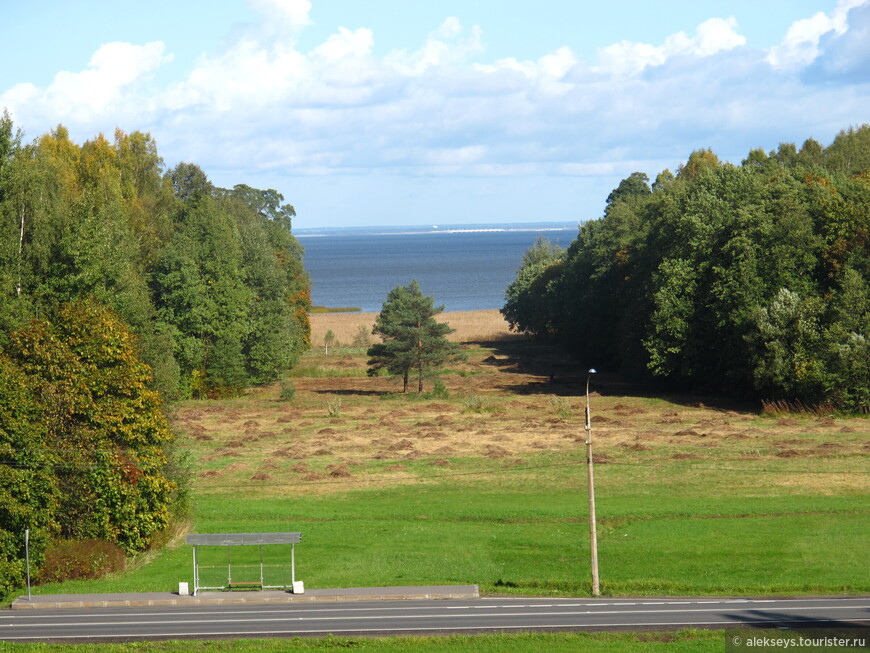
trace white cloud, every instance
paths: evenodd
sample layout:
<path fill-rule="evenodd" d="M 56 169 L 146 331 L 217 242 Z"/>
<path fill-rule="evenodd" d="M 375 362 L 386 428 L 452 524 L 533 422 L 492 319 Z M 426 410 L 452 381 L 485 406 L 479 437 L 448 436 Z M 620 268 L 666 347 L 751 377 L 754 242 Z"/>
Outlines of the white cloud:
<path fill-rule="evenodd" d="M 313 50 L 312 54 L 317 57 L 330 62 L 336 61 L 348 57 L 361 57 L 370 54 L 374 43 L 372 30 L 362 28 L 352 31 L 340 26 L 339 32 L 330 36 L 324 43 Z"/>
<path fill-rule="evenodd" d="M 249 0 L 252 5 L 266 17 L 264 24 L 267 29 L 276 30 L 290 29 L 295 32 L 305 27 L 311 23 L 310 16 L 312 5 L 309 0 Z"/>
<path fill-rule="evenodd" d="M 794 22 L 789 28 L 781 44 L 770 49 L 766 58 L 767 62 L 776 69 L 791 70 L 806 66 L 813 62 L 820 54 L 819 44 L 823 36 L 830 33 L 842 36 L 848 29 L 847 15 L 851 9 L 868 4 L 868 0 L 840 0 L 830 16 L 820 11 L 811 17 Z"/>
<path fill-rule="evenodd" d="M 164 100 L 170 110 L 211 111 L 226 112 L 273 105 L 310 78 L 311 63 L 307 57 L 293 48 L 291 44 L 278 43 L 274 45 L 245 37 L 213 57 L 201 57 L 187 79 L 169 89 Z"/>
<path fill-rule="evenodd" d="M 487 148 L 483 146 L 466 146 L 466 147 L 435 149 L 430 149 L 424 153 L 425 158 L 430 162 L 439 166 L 458 166 L 480 161 L 486 154 Z"/>
<path fill-rule="evenodd" d="M 475 73 L 474 87 L 477 95 L 498 95 L 522 92 L 556 96 L 571 88 L 572 81 L 568 80 L 569 75 L 578 68 L 586 69 L 570 48 L 565 46 L 534 61 L 520 61 L 515 58 L 500 59 L 493 64 L 474 64 L 471 68 Z"/>
<path fill-rule="evenodd" d="M 747 39 L 736 32 L 737 20 L 731 17 L 727 19 L 712 18 L 698 25 L 695 35 L 691 37 L 684 32 L 678 32 L 667 37 L 662 45 L 656 46 L 650 44 L 627 41 L 622 41 L 599 50 L 597 70 L 610 74 L 627 76 L 637 74 L 650 66 L 662 66 L 668 59 L 677 56 L 709 57 L 745 45 Z"/>
<path fill-rule="evenodd" d="M 77 73 L 66 71 L 57 73 L 51 84 L 42 90 L 31 84 L 19 84 L 0 96 L 0 104 L 13 107 L 13 112 L 24 109 L 42 116 L 53 116 L 55 124 L 60 121 L 72 120 L 86 122 L 97 120 L 110 112 L 129 105 L 129 98 L 122 95 L 127 88 L 163 64 L 172 60 L 172 56 L 164 54 L 164 43 L 153 42 L 140 46 L 127 43 L 113 42 L 101 46 L 90 59 L 87 69 Z"/>
<path fill-rule="evenodd" d="M 850 11 L 848 15 L 849 27 L 843 34 L 829 33 L 821 38 L 819 45 L 822 54 L 802 73 L 802 78 L 809 82 L 836 83 L 841 84 L 870 82 L 870 2 Z"/>
<path fill-rule="evenodd" d="M 152 132 L 167 162 L 196 161 L 222 186 L 242 182 L 292 192 L 282 186 L 301 177 L 335 176 L 492 178 L 565 177 L 617 181 L 637 169 L 653 176 L 665 167 L 676 167 L 694 148 L 711 147 L 723 158 L 741 159 L 753 147 L 774 147 L 779 141 L 826 140 L 843 127 L 866 120 L 867 87 L 848 82 L 860 70 L 868 70 L 865 32 L 870 23 L 870 9 L 851 9 L 845 2 L 826 20 L 814 17 L 794 28 L 784 43 L 811 44 L 822 53 L 814 55 L 815 74 L 829 83 L 809 84 L 803 75 L 773 68 L 764 58 L 774 54 L 748 47 L 734 19 L 712 18 L 698 25 L 693 35 L 677 32 L 658 45 L 624 41 L 602 49 L 593 68 L 566 45 L 529 60 L 510 58 L 486 61 L 481 30 L 449 17 L 416 48 L 376 56 L 376 34 L 366 28 L 341 28 L 305 52 L 298 45 L 300 32 L 310 21 L 308 0 L 255 0 L 263 21 L 235 31 L 220 49 L 201 57 L 175 82 L 156 88 L 151 73 L 171 59 L 160 42 L 138 45 L 115 43 L 99 48 L 84 71 L 59 73 L 46 88 L 21 83 L 0 96 L 26 130 L 41 133 L 61 122 L 80 140 L 119 127 Z M 804 61 L 807 54 L 788 55 L 781 49 L 778 61 Z"/>
<path fill-rule="evenodd" d="M 469 56 L 483 51 L 480 28 L 476 26 L 472 27 L 468 36 L 464 37 L 464 30 L 459 20 L 453 16 L 446 19 L 438 29 L 430 34 L 422 48 L 414 52 L 398 51 L 393 52 L 385 58 L 385 63 L 404 76 L 419 76 L 431 69 L 447 65 L 463 63 Z"/>
<path fill-rule="evenodd" d="M 542 57 L 539 61 L 539 69 L 545 75 L 557 79 L 563 78 L 578 61 L 569 47 L 561 47 L 555 53 Z"/>

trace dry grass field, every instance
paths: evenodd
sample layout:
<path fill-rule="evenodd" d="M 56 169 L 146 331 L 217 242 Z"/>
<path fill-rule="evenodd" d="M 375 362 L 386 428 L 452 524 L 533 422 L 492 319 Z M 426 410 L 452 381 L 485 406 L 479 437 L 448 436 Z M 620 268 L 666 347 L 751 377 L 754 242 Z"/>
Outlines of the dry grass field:
<path fill-rule="evenodd" d="M 479 342 L 523 338 L 509 331 L 507 323 L 497 309 L 441 313 L 436 319 L 449 324 L 456 332 L 449 339 L 459 342 Z M 331 330 L 340 346 L 350 346 L 360 333 L 360 328 L 373 342 L 376 338 L 370 334 L 378 314 L 372 313 L 350 312 L 352 313 L 319 313 L 310 315 L 311 329 L 311 341 L 313 346 L 323 346 L 326 333 Z"/>
<path fill-rule="evenodd" d="M 270 494 L 338 492 L 368 486 L 390 485 L 481 468 L 513 468 L 521 479 L 523 468 L 545 460 L 576 461 L 583 459 L 583 373 L 557 353 L 513 338 L 497 311 L 445 314 L 468 357 L 440 374 L 450 396 L 424 399 L 397 394 L 401 386 L 392 379 L 365 376 L 366 355 L 360 350 L 332 348 L 328 356 L 318 347 L 304 356 L 292 382 L 296 391 L 293 401 L 280 401 L 280 385 L 257 389 L 239 400 L 183 403 L 176 408 L 175 422 L 195 456 L 198 492 L 237 492 L 245 488 Z M 660 465 L 677 466 L 683 475 L 714 465 L 718 468 L 806 469 L 824 473 L 777 475 L 776 485 L 821 493 L 866 489 L 867 474 L 835 474 L 836 469 L 866 468 L 870 449 L 867 419 L 810 416 L 772 417 L 745 408 L 708 405 L 695 399 L 632 396 L 615 380 L 599 374 L 591 400 L 597 463 L 618 465 L 638 476 L 660 474 Z M 342 344 L 351 339 L 360 324 L 369 325 L 375 314 L 352 313 L 312 315 L 315 343 L 330 328 Z M 741 480 L 744 486 L 770 487 L 771 477 L 756 473 Z"/>

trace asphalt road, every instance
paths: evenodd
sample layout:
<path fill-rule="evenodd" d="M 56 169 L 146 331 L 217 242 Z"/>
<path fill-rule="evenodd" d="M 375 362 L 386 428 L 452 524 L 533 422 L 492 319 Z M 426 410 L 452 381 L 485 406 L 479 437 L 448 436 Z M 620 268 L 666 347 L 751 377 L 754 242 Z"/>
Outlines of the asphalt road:
<path fill-rule="evenodd" d="M 684 627 L 721 628 L 786 625 L 856 627 L 870 628 L 870 598 L 740 599 L 713 598 L 695 599 L 575 599 L 485 598 L 470 600 L 331 602 L 290 605 L 265 605 L 201 606 L 193 608 L 102 608 L 0 612 L 0 640 L 15 641 L 75 642 L 189 638 L 320 636 L 330 633 L 348 635 L 437 634 L 531 630 L 546 631 L 590 630 L 676 630 Z"/>

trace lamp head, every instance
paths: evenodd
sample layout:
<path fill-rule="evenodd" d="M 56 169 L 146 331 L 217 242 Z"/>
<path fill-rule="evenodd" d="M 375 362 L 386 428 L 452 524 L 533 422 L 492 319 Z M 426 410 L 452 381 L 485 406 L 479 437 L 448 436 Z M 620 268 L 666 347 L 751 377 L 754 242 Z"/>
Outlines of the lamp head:
<path fill-rule="evenodd" d="M 597 374 L 597 370 L 593 368 L 592 368 L 588 370 L 588 374 L 590 375 L 594 374 Z"/>

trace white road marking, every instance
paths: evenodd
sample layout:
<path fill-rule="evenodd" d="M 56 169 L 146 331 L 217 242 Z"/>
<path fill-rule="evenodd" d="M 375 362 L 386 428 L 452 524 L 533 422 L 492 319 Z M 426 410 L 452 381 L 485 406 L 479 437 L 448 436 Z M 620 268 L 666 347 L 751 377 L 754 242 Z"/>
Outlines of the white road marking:
<path fill-rule="evenodd" d="M 609 615 L 650 614 L 672 614 L 674 610 L 662 609 L 658 610 L 553 611 L 549 612 L 504 612 L 489 614 L 479 614 L 474 616 L 489 619 L 523 617 Z M 153 620 L 131 621 L 111 620 L 109 621 L 85 621 L 79 622 L 59 621 L 55 623 L 29 623 L 9 624 L 14 627 L 29 628 L 100 626 L 140 626 L 166 624 L 166 620 Z M 245 618 L 245 623 L 261 623 L 285 621 L 306 621 L 313 622 L 335 620 L 337 617 L 304 615 L 282 615 L 278 616 Z M 464 615 L 443 612 L 438 614 L 404 615 L 406 619 L 462 619 Z M 783 606 L 776 609 L 780 611 L 823 611 L 831 609 L 831 606 Z M 366 621 L 386 619 L 390 616 L 368 615 L 370 616 L 356 615 L 341 619 L 345 621 Z M 205 619 L 184 619 L 171 622 L 178 625 L 205 624 L 214 625 L 214 621 Z M 718 612 L 718 609 L 708 608 L 681 609 L 680 614 L 691 613 L 705 613 Z M 852 609 L 870 609 L 870 602 L 866 605 L 847 606 Z M 610 624 L 620 626 L 624 624 Z"/>
<path fill-rule="evenodd" d="M 810 599 L 791 600 L 758 599 L 748 600 L 744 599 L 732 600 L 673 602 L 664 600 L 635 603 L 615 602 L 563 603 L 554 604 L 550 603 L 522 604 L 512 603 L 498 605 L 446 605 L 438 606 L 448 610 L 513 609 L 523 608 L 530 609 L 547 609 L 555 607 L 587 607 L 596 608 L 635 605 L 662 606 L 676 604 L 701 605 L 723 605 L 755 603 L 782 603 L 786 609 L 795 609 L 806 603 L 817 603 L 826 599 Z M 432 605 L 406 606 L 336 607 L 324 607 L 263 604 L 263 611 L 272 614 L 314 614 L 368 612 L 403 612 L 427 610 L 431 609 Z M 252 605 L 249 609 L 220 610 L 216 609 L 188 610 L 174 610 L 159 612 L 133 612 L 121 609 L 116 612 L 102 612 L 95 609 L 86 616 L 109 617 L 116 615 L 152 617 L 165 616 L 169 617 L 191 615 L 191 616 L 218 615 L 227 616 L 252 614 L 257 606 Z M 18 621 L 26 619 L 44 619 L 61 618 L 59 613 L 43 614 L 39 611 L 15 611 L 0 614 L 0 621 Z M 869 597 L 855 597 L 838 600 L 845 607 L 853 607 L 852 602 L 865 600 Z"/>

